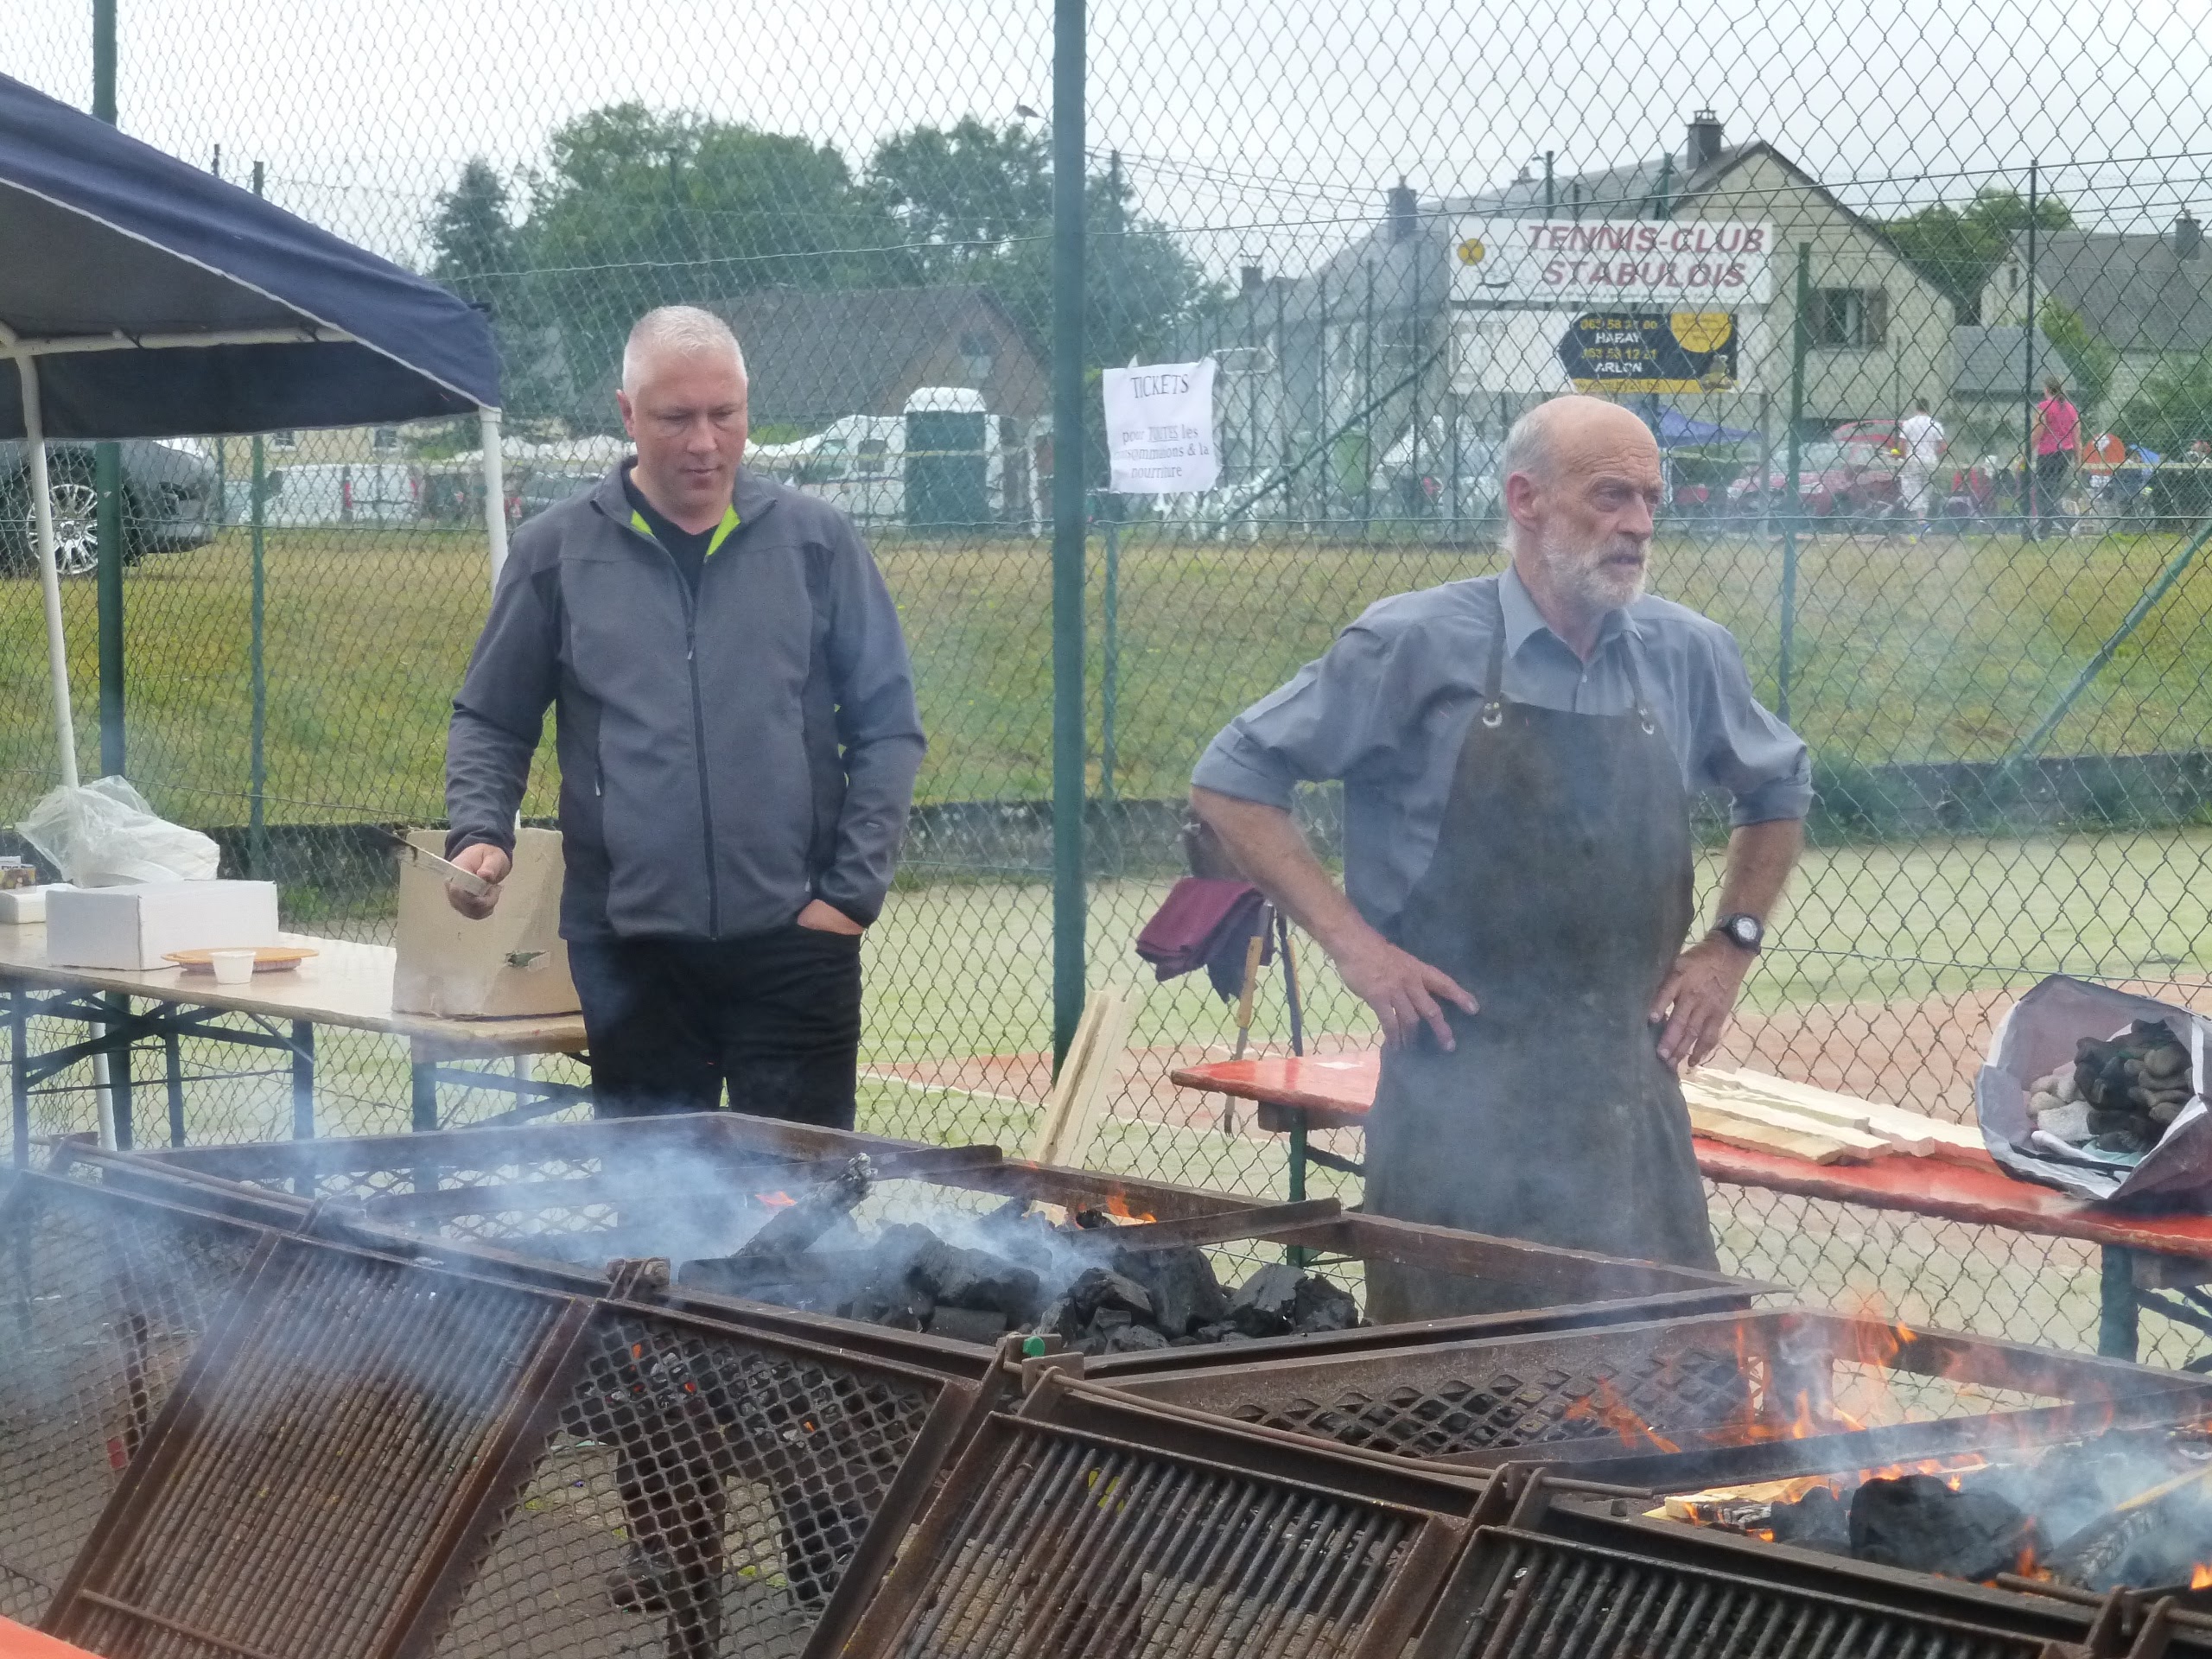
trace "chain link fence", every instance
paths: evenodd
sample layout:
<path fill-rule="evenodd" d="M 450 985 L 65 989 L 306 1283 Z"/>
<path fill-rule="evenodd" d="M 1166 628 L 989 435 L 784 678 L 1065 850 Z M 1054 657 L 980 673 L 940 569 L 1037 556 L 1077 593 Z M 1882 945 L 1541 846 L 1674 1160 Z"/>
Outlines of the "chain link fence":
<path fill-rule="evenodd" d="M 1668 461 L 1655 585 L 1733 630 L 1760 690 L 1814 745 L 1819 793 L 1810 847 L 1728 1050 L 1735 1062 L 1961 1117 L 1995 1013 L 2037 976 L 2063 970 L 2211 1008 L 2203 521 L 2212 508 L 2212 168 L 2206 43 L 2184 15 L 2099 15 L 2023 0 L 1783 19 L 1719 0 L 1681 0 L 1627 17 L 1512 5 L 1147 4 L 1097 9 L 1087 29 L 1084 362 L 1092 418 L 1105 365 L 1213 359 L 1221 484 L 1198 496 L 1091 497 L 1085 674 L 1089 981 L 1142 990 L 1133 1049 L 1091 1155 L 1103 1166 L 1247 1191 L 1284 1191 L 1282 1145 L 1168 1074 L 1233 1039 L 1233 1014 L 1193 979 L 1149 985 L 1131 944 L 1182 865 L 1176 830 L 1190 766 L 1210 736 L 1377 597 L 1500 567 L 1497 446 L 1522 409 L 1580 384 L 1643 412 Z M 585 488 L 624 452 L 611 396 L 622 331 L 648 305 L 701 302 L 737 327 L 752 366 L 753 464 L 837 503 L 864 528 L 904 612 L 931 745 L 898 887 L 869 944 L 863 1128 L 1024 1146 L 1050 1080 L 1053 1031 L 1052 484 L 1057 463 L 1106 482 L 1099 434 L 1062 442 L 1052 426 L 1052 6 L 612 6 L 260 10 L 122 0 L 118 103 L 123 128 L 451 286 L 489 311 L 505 365 L 507 514 L 518 522 Z M 396 878 L 374 826 L 438 822 L 445 714 L 487 600 L 473 423 L 124 447 L 127 772 L 165 813 L 218 835 L 230 868 L 278 879 L 292 928 L 388 943 Z M 1818 1297 L 2023 1338 L 2093 1344 L 2097 1268 L 2087 1248 L 1728 1188 L 1715 1191 L 1726 1261 Z M 0 450 L 0 819 L 11 823 L 54 781 L 22 484 Z M 385 1131 L 409 1122 L 404 1047 L 332 1030 L 319 1051 L 321 1126 Z M 289 1134 L 289 1082 L 188 1041 L 194 1139 Z M 22 0 L 0 69 L 88 105 L 93 46 L 80 5 Z M 1308 950 L 1306 1032 L 1319 1048 L 1367 1047 L 1373 1026 Z M 79 568 L 97 540 L 91 456 L 60 452 L 55 503 Z M 64 588 L 80 708 L 97 681 L 93 583 Z M 34 1101 L 40 1131 L 88 1122 L 87 1077 L 73 1074 Z M 1287 1043 L 1279 978 L 1268 977 L 1255 1040 Z M 525 810 L 550 814 L 556 785 L 548 743 Z M 1701 874 L 1710 894 L 1722 829 L 1707 818 Z M 1317 791 L 1308 819 L 1330 846 L 1335 804 Z"/>

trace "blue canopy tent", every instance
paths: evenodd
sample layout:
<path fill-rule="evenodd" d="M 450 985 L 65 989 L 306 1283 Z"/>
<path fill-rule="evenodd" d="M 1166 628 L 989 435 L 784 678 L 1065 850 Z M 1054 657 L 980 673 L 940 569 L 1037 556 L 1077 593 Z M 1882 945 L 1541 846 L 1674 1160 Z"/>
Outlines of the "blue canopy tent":
<path fill-rule="evenodd" d="M 1662 448 L 1689 447 L 1713 443 L 1737 442 L 1758 436 L 1755 431 L 1732 428 L 1689 417 L 1671 406 L 1660 406 L 1655 435 Z"/>
<path fill-rule="evenodd" d="M 78 783 L 45 446 L 48 439 L 97 440 L 251 433 L 280 428 L 382 424 L 476 411 L 481 425 L 486 521 L 494 580 L 506 551 L 499 458 L 498 360 L 486 320 L 454 295 L 13 79 L 0 75 L 0 440 L 22 440 L 44 601 L 63 783 Z"/>

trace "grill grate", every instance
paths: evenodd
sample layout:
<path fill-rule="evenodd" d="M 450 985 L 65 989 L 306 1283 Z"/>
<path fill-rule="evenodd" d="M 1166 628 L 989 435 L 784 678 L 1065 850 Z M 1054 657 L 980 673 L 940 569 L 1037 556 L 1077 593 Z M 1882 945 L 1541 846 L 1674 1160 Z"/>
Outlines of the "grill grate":
<path fill-rule="evenodd" d="M 190 1357 L 265 1236 L 257 1229 L 169 1206 L 123 1202 L 70 1184 L 25 1175 L 0 1205 L 0 1615 L 30 1624 L 41 1617 Z"/>
<path fill-rule="evenodd" d="M 804 1649 L 922 1433 L 938 1396 L 927 1381 L 780 1350 L 691 1323 L 628 1312 L 600 1319 L 585 1343 L 586 1358 L 475 1580 L 435 1651 L 452 1659 L 662 1651 L 678 1656 L 797 1655 Z"/>
<path fill-rule="evenodd" d="M 1503 1529 L 1483 1529 L 1459 1571 L 1481 1580 L 1484 1593 L 1471 1619 L 1435 1619 L 1416 1651 L 1415 1659 L 1726 1659 L 1754 1655 L 1764 1659 L 2042 1659 L 2049 1651 L 2043 1640 L 1948 1618 Z"/>
<path fill-rule="evenodd" d="M 1244 1440 L 1053 1387 L 1048 1379 L 1015 1415 L 989 1419 L 913 1538 L 848 1651 L 856 1656 L 1054 1655 L 1056 1659 L 1146 1659 L 1146 1656 L 1294 1655 L 1319 1659 L 1396 1654 L 1419 1618 L 1478 1493 L 1472 1486 L 1414 1484 L 1403 1491 L 1374 1491 L 1374 1466 L 1336 1462 L 1319 1447 Z M 1076 1421 L 1053 1421 L 1065 1401 L 1080 1401 Z"/>

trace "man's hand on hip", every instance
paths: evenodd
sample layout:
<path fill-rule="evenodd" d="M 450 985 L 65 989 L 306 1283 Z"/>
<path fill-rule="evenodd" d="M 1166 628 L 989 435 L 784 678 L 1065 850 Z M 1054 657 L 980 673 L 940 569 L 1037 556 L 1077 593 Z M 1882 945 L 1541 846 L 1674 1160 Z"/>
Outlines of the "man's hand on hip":
<path fill-rule="evenodd" d="M 464 849 L 449 861 L 454 865 L 494 884 L 492 893 L 480 898 L 448 882 L 445 890 L 449 903 L 456 911 L 473 920 L 489 917 L 497 905 L 499 891 L 498 885 L 512 869 L 512 861 L 507 854 L 490 843 L 479 842 Z"/>
<path fill-rule="evenodd" d="M 1681 952 L 1657 993 L 1649 1018 L 1654 1026 L 1665 1021 L 1657 1046 L 1658 1057 L 1675 1069 L 1700 1065 L 1714 1052 L 1726 1031 L 1743 982 L 1755 958 L 1752 953 L 1723 938 L 1709 936 Z"/>
<path fill-rule="evenodd" d="M 1441 1005 L 1447 1002 L 1472 1015 L 1478 1009 L 1475 998 L 1446 974 L 1394 944 L 1370 927 L 1363 935 L 1332 952 L 1345 985 L 1376 1011 L 1389 1044 L 1410 1045 L 1424 1021 L 1445 1052 L 1452 1051 L 1455 1042 Z"/>
<path fill-rule="evenodd" d="M 796 917 L 796 925 L 804 929 L 852 937 L 864 934 L 865 926 L 825 901 L 817 899 L 810 901 Z"/>

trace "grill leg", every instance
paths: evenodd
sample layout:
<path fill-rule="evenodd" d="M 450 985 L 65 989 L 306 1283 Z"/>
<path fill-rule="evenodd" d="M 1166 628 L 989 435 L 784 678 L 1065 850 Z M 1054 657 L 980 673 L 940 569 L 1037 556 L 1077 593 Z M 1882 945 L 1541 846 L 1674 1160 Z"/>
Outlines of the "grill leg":
<path fill-rule="evenodd" d="M 2102 1246 L 2099 1346 L 2100 1356 L 2133 1363 L 2139 1355 L 2139 1302 L 2133 1279 L 2133 1252 L 2120 1246 Z"/>
<path fill-rule="evenodd" d="M 127 1036 L 117 1040 L 110 1057 L 110 1084 L 118 1148 L 130 1150 L 133 1145 L 133 1095 L 131 1069 L 131 1045 Z M 108 1029 L 111 1033 L 127 1027 L 131 1016 L 131 1001 L 126 995 L 111 995 L 105 1000 L 116 1018 Z"/>
<path fill-rule="evenodd" d="M 437 1090 L 437 1067 L 434 1063 L 416 1062 L 411 1067 L 411 1129 L 416 1132 L 435 1131 L 439 1126 L 439 1108 Z"/>
<path fill-rule="evenodd" d="M 315 1039 L 313 1024 L 306 1021 L 292 1022 L 290 1071 L 291 1075 L 294 1139 L 313 1139 L 316 1133 L 314 1092 L 315 1071 Z"/>
<path fill-rule="evenodd" d="M 181 1040 L 175 1031 L 170 1028 L 163 1033 L 168 1114 L 170 1145 L 180 1147 L 186 1144 L 185 1100 L 181 1054 Z"/>

